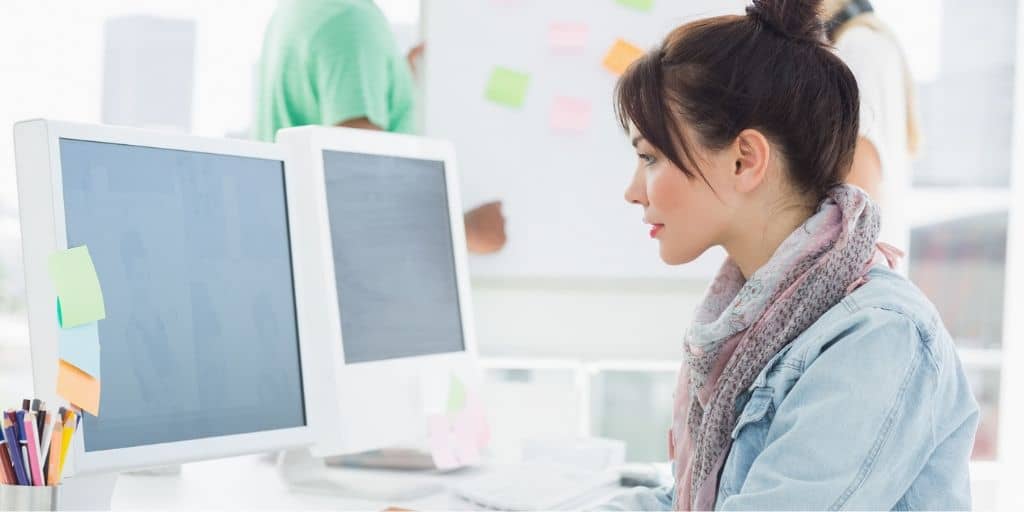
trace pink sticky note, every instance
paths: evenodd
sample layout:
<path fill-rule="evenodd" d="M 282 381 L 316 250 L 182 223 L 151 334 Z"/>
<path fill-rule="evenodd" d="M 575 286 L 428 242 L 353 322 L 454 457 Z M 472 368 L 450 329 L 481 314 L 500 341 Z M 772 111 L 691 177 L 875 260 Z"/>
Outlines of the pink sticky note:
<path fill-rule="evenodd" d="M 565 97 L 556 97 L 552 108 L 550 121 L 552 130 L 559 132 L 580 132 L 585 131 L 590 124 L 591 118 L 591 106 L 589 102 L 580 99 Z"/>
<path fill-rule="evenodd" d="M 552 49 L 558 51 L 569 51 L 574 52 L 583 50 L 586 44 L 589 30 L 587 25 L 578 23 L 552 23 L 549 28 L 549 42 Z"/>
<path fill-rule="evenodd" d="M 456 454 L 453 439 L 454 434 L 449 417 L 445 414 L 431 415 L 428 419 L 428 434 L 433 462 L 438 469 L 443 470 L 453 469 L 461 466 Z"/>
<path fill-rule="evenodd" d="M 475 417 L 464 410 L 454 418 L 453 430 L 455 443 L 454 448 L 458 462 L 462 465 L 475 465 L 480 463 L 480 457 L 479 434 L 480 424 Z"/>
<path fill-rule="evenodd" d="M 467 400 L 466 406 L 464 412 L 469 420 L 473 423 L 473 429 L 476 433 L 476 441 L 478 446 L 481 450 L 489 444 L 490 438 L 490 430 L 485 411 L 481 401 L 474 396 L 470 396 Z"/>

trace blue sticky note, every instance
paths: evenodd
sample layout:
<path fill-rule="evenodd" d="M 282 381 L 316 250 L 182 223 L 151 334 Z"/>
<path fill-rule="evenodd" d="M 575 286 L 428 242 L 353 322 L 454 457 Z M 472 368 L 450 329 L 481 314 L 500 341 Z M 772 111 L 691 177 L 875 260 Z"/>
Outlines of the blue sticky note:
<path fill-rule="evenodd" d="M 60 358 L 100 381 L 100 346 L 98 338 L 98 322 L 93 322 L 76 327 L 58 330 L 59 342 L 59 354 Z"/>

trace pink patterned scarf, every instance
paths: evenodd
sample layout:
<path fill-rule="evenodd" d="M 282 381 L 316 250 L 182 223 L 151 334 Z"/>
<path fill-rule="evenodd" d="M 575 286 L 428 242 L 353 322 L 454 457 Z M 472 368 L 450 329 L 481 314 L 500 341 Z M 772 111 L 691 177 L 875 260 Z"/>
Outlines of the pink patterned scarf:
<path fill-rule="evenodd" d="M 685 357 L 674 400 L 673 426 L 669 434 L 669 453 L 676 466 L 674 506 L 676 510 L 709 510 L 714 507 L 718 488 L 718 475 L 731 447 L 731 433 L 737 421 L 735 406 L 738 396 L 749 388 L 768 361 L 852 290 L 864 282 L 866 272 L 883 257 L 892 267 L 898 251 L 883 244 L 876 245 L 880 224 L 878 209 L 859 188 L 844 185 L 832 189 L 815 214 L 783 242 L 768 262 L 746 281 L 732 259 L 726 261 L 707 292 L 685 337 Z"/>

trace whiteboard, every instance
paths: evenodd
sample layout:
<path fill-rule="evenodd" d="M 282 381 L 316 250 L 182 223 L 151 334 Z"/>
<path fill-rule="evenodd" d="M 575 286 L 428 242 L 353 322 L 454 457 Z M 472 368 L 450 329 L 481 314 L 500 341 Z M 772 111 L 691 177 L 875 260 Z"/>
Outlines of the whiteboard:
<path fill-rule="evenodd" d="M 422 4 L 426 42 L 425 129 L 427 135 L 451 140 L 455 145 L 461 178 L 462 202 L 467 209 L 489 200 L 502 199 L 507 220 L 508 245 L 498 254 L 471 257 L 470 265 L 473 276 L 494 277 L 711 278 L 725 256 L 717 247 L 689 265 L 669 267 L 658 256 L 658 242 L 650 239 L 640 206 L 628 205 L 622 196 L 636 166 L 636 154 L 615 119 L 612 98 L 617 77 L 601 65 L 607 51 L 619 37 L 647 50 L 657 44 L 675 27 L 691 20 L 726 13 L 743 13 L 744 0 L 656 0 L 650 12 L 637 11 L 610 0 L 432 0 Z M 531 74 L 523 105 L 515 109 L 488 101 L 484 95 L 492 71 L 499 66 Z M 558 96 L 590 102 L 590 122 L 582 131 L 566 132 L 552 129 L 551 110 Z M 584 43 L 576 49 L 553 48 L 550 39 L 552 24 L 586 24 Z"/>

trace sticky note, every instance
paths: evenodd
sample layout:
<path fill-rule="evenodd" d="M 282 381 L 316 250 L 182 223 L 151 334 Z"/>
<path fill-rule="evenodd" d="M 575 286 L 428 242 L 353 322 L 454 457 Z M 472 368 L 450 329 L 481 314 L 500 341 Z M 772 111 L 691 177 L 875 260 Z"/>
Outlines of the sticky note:
<path fill-rule="evenodd" d="M 480 463 L 481 459 L 480 447 L 478 443 L 478 433 L 479 425 L 464 415 L 453 422 L 454 451 L 456 459 L 460 465 L 475 465 Z"/>
<path fill-rule="evenodd" d="M 61 360 L 59 363 L 57 383 L 57 393 L 73 405 L 82 409 L 98 417 L 101 384 L 99 380 L 95 379 L 66 361 Z"/>
<path fill-rule="evenodd" d="M 649 11 L 653 8 L 654 0 L 617 0 L 617 3 L 623 6 L 642 11 Z"/>
<path fill-rule="evenodd" d="M 447 412 L 450 414 L 456 413 L 464 409 L 466 398 L 466 390 L 461 380 L 453 374 L 450 379 L 449 390 L 447 405 Z"/>
<path fill-rule="evenodd" d="M 550 121 L 552 130 L 559 132 L 580 132 L 585 131 L 590 124 L 591 120 L 591 105 L 588 101 L 580 99 L 565 97 L 555 97 L 551 112 Z"/>
<path fill-rule="evenodd" d="M 49 271 L 58 295 L 58 314 L 59 326 L 65 328 L 78 326 L 105 318 L 105 307 L 102 292 L 97 274 L 87 247 L 81 246 L 51 254 L 49 261 Z"/>
<path fill-rule="evenodd" d="M 490 438 L 490 428 L 482 402 L 476 395 L 471 395 L 467 397 L 466 406 L 463 413 L 469 421 L 474 424 L 474 429 L 476 433 L 475 438 L 478 448 L 482 450 L 489 444 Z"/>
<path fill-rule="evenodd" d="M 487 85 L 485 95 L 488 100 L 501 105 L 516 108 L 520 108 L 523 104 L 530 78 L 528 74 L 502 67 L 498 67 L 493 70 Z"/>
<path fill-rule="evenodd" d="M 100 368 L 100 346 L 98 336 L 98 325 L 95 321 L 81 326 L 58 330 L 59 348 L 60 359 L 64 360 L 97 380 L 101 379 Z"/>
<path fill-rule="evenodd" d="M 435 465 L 438 469 L 445 470 L 456 468 L 460 466 L 458 459 L 456 457 L 454 447 L 454 435 L 448 414 L 431 415 L 428 419 L 428 437 L 432 458 Z"/>
<path fill-rule="evenodd" d="M 579 23 L 552 23 L 549 28 L 549 43 L 552 49 L 558 51 L 580 51 L 584 49 L 588 37 L 589 29 L 587 25 Z"/>
<path fill-rule="evenodd" d="M 622 39 L 618 39 L 608 51 L 603 61 L 603 66 L 609 71 L 616 75 L 621 75 L 633 62 L 644 54 L 643 50 L 637 46 Z"/>

